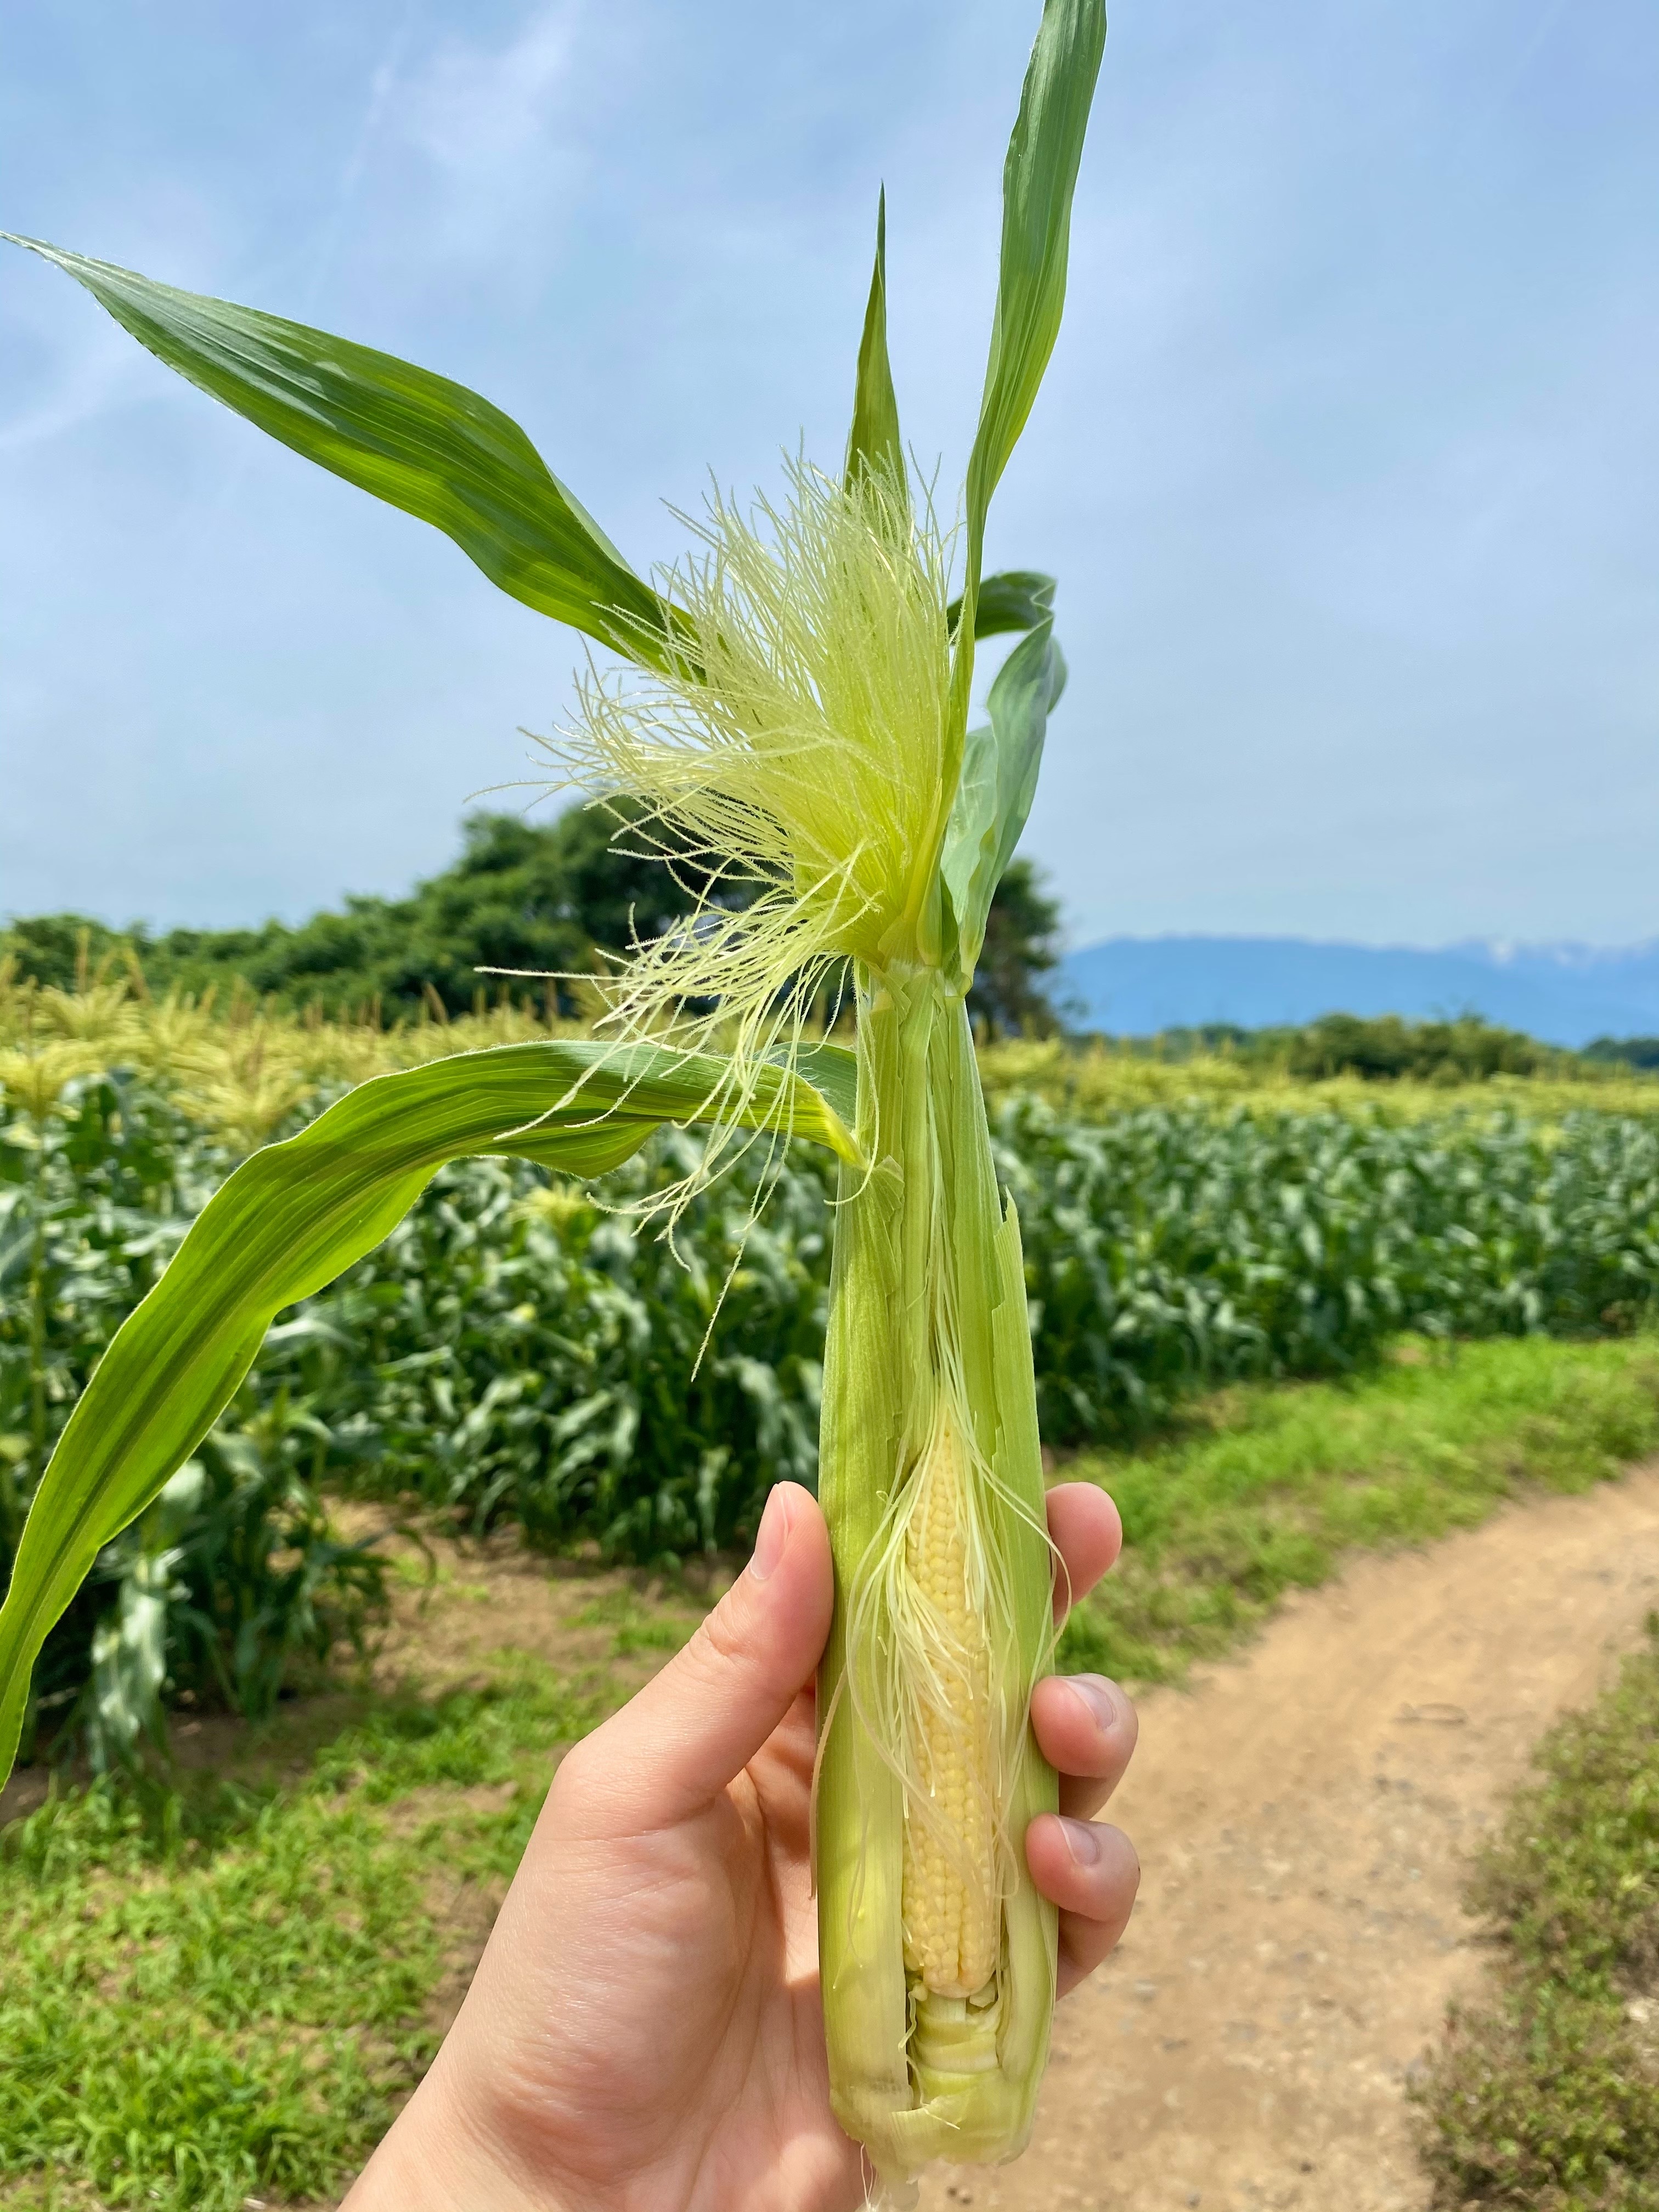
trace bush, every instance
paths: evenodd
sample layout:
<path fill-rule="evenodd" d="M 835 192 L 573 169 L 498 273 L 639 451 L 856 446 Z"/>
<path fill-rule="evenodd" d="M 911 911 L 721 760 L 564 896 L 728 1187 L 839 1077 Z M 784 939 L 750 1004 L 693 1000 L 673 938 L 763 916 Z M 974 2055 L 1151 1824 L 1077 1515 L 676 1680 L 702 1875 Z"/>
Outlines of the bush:
<path fill-rule="evenodd" d="M 1549 1073 L 1572 1055 L 1469 1014 L 1453 1021 L 1408 1022 L 1396 1016 L 1364 1018 L 1333 1012 L 1293 1031 L 1278 1033 L 1284 1040 L 1287 1073 L 1313 1080 L 1350 1073 L 1371 1080 L 1425 1079 L 1441 1082 L 1483 1081 L 1498 1074 L 1529 1077 Z"/>
<path fill-rule="evenodd" d="M 1607 1062 L 1642 1070 L 1659 1070 L 1659 1037 L 1648 1036 L 1620 1039 L 1609 1036 L 1598 1037 L 1583 1048 L 1583 1057 L 1588 1060 Z"/>
<path fill-rule="evenodd" d="M 1237 1064 L 1304 1081 L 1321 1081 L 1346 1076 L 1376 1083 L 1430 1082 L 1443 1085 L 1485 1083 L 1499 1075 L 1522 1079 L 1570 1076 L 1583 1060 L 1631 1057 L 1602 1039 L 1581 1055 L 1467 1013 L 1453 1020 L 1409 1020 L 1396 1015 L 1363 1017 L 1338 1011 L 1302 1024 L 1247 1029 L 1228 1022 L 1169 1029 L 1152 1037 L 1120 1041 L 1132 1051 L 1179 1063 L 1221 1054 Z"/>

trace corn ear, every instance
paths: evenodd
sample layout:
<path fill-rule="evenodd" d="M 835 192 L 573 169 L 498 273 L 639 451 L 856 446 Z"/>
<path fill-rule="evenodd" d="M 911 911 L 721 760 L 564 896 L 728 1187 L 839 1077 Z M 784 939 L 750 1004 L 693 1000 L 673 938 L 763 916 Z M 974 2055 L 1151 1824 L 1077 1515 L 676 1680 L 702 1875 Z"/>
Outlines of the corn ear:
<path fill-rule="evenodd" d="M 1055 1804 L 1055 1779 L 1029 1734 L 1029 1697 L 1051 1653 L 1051 1576 L 1018 1220 L 1000 1201 L 963 1004 L 927 968 L 869 982 L 859 1006 L 859 1135 L 871 1164 L 842 1168 L 823 1411 L 819 1489 L 836 1561 L 836 1610 L 818 1687 L 822 1735 L 816 1820 L 821 1972 L 833 2100 L 841 2124 L 866 2146 L 884 2185 L 896 2193 L 930 2160 L 986 2161 L 1013 2156 L 1027 2139 L 1047 2051 L 1056 1959 L 1056 1918 L 1025 1871 L 1023 1835 L 1031 1816 Z"/>

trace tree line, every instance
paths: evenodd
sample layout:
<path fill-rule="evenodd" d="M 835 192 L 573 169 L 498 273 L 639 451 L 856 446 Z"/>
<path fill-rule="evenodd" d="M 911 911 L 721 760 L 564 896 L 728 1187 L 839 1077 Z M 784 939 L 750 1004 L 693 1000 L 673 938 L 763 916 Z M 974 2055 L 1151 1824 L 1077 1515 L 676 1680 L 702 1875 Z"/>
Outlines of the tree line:
<path fill-rule="evenodd" d="M 15 974 L 68 989 L 89 971 L 136 963 L 149 991 L 227 997 L 238 988 L 292 1011 L 393 1022 L 427 1012 L 464 1013 L 502 997 L 569 1018 L 586 1009 L 580 977 L 598 974 L 635 938 L 648 940 L 678 923 L 710 892 L 725 903 L 743 896 L 680 861 L 672 869 L 650 853 L 629 816 L 604 806 L 573 806 L 547 823 L 491 811 L 466 817 L 457 860 L 398 899 L 358 894 L 295 925 L 273 920 L 250 929 L 152 931 L 141 923 L 118 930 L 75 912 L 19 919 L 0 930 L 0 962 L 9 957 Z M 1133 1046 L 1171 1060 L 1219 1051 L 1306 1079 L 1348 1074 L 1369 1080 L 1479 1081 L 1496 1074 L 1548 1075 L 1582 1059 L 1659 1069 L 1659 1038 L 1598 1038 L 1577 1054 L 1470 1015 L 1428 1022 L 1333 1012 L 1305 1024 L 1248 1030 L 1224 1023 L 1169 1030 Z M 1068 1025 L 1053 985 L 1060 958 L 1060 911 L 1031 860 L 1019 857 L 1009 867 L 992 906 L 969 1010 L 982 1036 L 1055 1036 Z"/>
<path fill-rule="evenodd" d="M 273 920 L 250 929 L 152 931 L 140 923 L 118 930 L 75 912 L 19 919 L 0 932 L 0 960 L 10 956 L 15 974 L 68 989 L 89 970 L 136 964 L 150 992 L 227 995 L 237 988 L 293 1011 L 393 1021 L 433 1012 L 458 1014 L 502 996 L 569 1018 L 585 1010 L 580 977 L 598 973 L 636 938 L 647 941 L 678 924 L 711 891 L 725 903 L 742 897 L 681 861 L 671 868 L 644 848 L 625 810 L 575 805 L 544 824 L 514 813 L 480 811 L 465 820 L 459 859 L 399 899 L 358 894 L 295 925 Z M 1014 860 L 993 904 L 969 1012 L 990 1035 L 1049 1034 L 1059 1025 L 1045 983 L 1059 963 L 1060 912 L 1029 860 Z M 529 971 L 502 978 L 491 969 Z"/>

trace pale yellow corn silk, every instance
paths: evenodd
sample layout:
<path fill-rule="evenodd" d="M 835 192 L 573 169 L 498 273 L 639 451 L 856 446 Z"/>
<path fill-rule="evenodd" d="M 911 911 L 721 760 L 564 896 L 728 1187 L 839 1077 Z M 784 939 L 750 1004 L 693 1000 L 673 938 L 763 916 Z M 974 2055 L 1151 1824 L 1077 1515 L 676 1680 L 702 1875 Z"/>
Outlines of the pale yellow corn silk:
<path fill-rule="evenodd" d="M 720 1051 L 728 1060 L 704 1176 L 724 1161 L 739 1108 L 747 1108 L 769 1058 L 797 1044 L 830 980 L 849 957 L 877 968 L 915 955 L 938 864 L 961 744 L 951 733 L 948 544 L 925 507 L 916 514 L 903 484 L 877 471 L 845 487 L 799 460 L 788 465 L 787 496 L 745 515 L 717 493 L 692 527 L 698 550 L 659 580 L 685 616 L 686 663 L 671 672 L 586 673 L 572 721 L 544 742 L 562 767 L 555 789 L 576 788 L 599 800 L 625 797 L 642 811 L 629 833 L 654 855 L 739 887 L 749 902 L 735 909 L 715 896 L 664 937 L 637 942 L 600 983 L 600 1036 Z M 684 1012 L 688 1001 L 713 1008 L 705 1017 Z"/>

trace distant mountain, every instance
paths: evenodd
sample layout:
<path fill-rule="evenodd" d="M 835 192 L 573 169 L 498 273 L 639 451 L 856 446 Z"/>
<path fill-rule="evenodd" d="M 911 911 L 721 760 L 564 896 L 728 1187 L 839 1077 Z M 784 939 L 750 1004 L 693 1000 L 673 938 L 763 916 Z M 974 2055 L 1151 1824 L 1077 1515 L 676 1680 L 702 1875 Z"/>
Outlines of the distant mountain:
<path fill-rule="evenodd" d="M 1145 1036 L 1172 1028 L 1227 1022 L 1248 1028 L 1301 1024 L 1333 1012 L 1424 1019 L 1473 1013 L 1549 1042 L 1576 1048 L 1599 1036 L 1659 1035 L 1659 939 L 1628 949 L 1607 950 L 1569 945 L 1518 947 L 1474 943 L 1433 951 L 1314 942 L 1297 938 L 1169 937 L 1109 939 L 1069 955 L 1061 969 L 1060 995 L 1070 993 L 1074 1024 L 1112 1034 Z"/>

